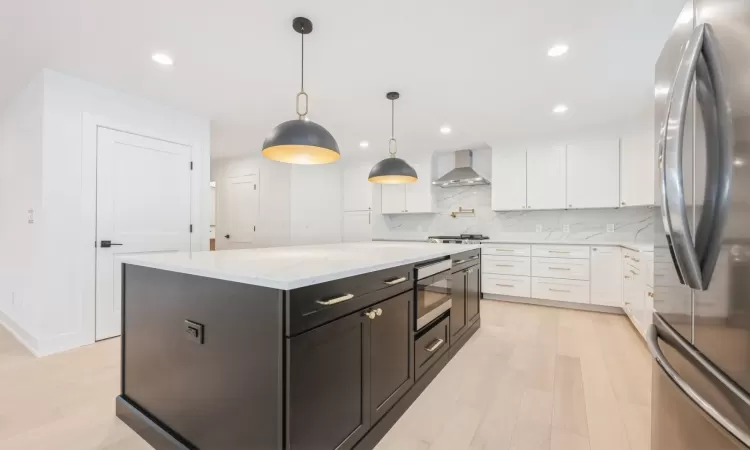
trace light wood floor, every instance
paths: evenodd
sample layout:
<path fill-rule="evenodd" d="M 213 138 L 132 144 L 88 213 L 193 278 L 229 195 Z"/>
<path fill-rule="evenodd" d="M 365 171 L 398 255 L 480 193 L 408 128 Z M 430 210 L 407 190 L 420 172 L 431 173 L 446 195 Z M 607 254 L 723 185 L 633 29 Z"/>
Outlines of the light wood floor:
<path fill-rule="evenodd" d="M 625 317 L 525 305 L 482 301 L 482 328 L 446 367 L 378 445 L 377 450 L 645 450 L 649 448 L 650 422 L 650 358 L 644 345 Z M 0 449 L 60 450 L 143 450 L 152 448 L 114 416 L 114 398 L 119 392 L 119 341 L 114 339 L 69 352 L 40 359 L 34 358 L 0 326 Z"/>

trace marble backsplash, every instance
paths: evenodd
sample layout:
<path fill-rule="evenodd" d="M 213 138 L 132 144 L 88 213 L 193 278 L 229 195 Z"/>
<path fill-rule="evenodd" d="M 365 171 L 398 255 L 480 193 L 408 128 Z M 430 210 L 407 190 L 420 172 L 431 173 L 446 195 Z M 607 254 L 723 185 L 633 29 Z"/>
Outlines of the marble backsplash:
<path fill-rule="evenodd" d="M 495 240 L 568 241 L 590 240 L 596 242 L 653 243 L 653 207 L 637 207 L 602 209 L 495 212 L 491 208 L 491 185 L 457 188 L 435 189 L 437 214 L 376 215 L 373 225 L 373 237 L 377 239 L 389 239 L 422 240 L 431 235 L 456 235 L 464 233 L 484 234 Z M 451 213 L 460 209 L 475 209 L 473 214 L 460 213 L 454 218 Z M 608 232 L 608 224 L 612 230 Z"/>

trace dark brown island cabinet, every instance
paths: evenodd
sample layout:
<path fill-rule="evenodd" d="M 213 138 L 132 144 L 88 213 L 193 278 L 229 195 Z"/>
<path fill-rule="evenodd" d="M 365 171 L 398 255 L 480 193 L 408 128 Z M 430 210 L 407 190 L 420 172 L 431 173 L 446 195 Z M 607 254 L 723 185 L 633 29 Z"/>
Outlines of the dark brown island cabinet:
<path fill-rule="evenodd" d="M 452 260 L 449 289 L 453 304 L 449 310 L 416 332 L 415 262 L 292 289 L 279 289 L 144 265 L 135 262 L 123 264 L 123 316 L 121 394 L 116 401 L 117 415 L 156 449 L 251 450 L 371 450 L 480 325 L 480 250 L 461 251 L 460 245 L 452 253 L 435 259 Z"/>

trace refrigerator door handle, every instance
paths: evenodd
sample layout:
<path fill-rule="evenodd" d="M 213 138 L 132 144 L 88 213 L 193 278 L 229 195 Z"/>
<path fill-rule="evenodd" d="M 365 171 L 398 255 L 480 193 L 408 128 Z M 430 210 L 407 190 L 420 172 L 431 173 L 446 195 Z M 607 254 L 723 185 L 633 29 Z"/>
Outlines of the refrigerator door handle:
<path fill-rule="evenodd" d="M 686 382 L 671 365 L 659 347 L 658 341 L 660 337 L 675 347 L 681 353 L 685 354 L 707 372 L 720 382 L 741 401 L 750 407 L 750 399 L 745 391 L 739 387 L 691 346 L 655 313 L 654 318 L 654 324 L 650 325 L 646 337 L 647 345 L 652 356 L 670 380 L 699 408 L 745 446 L 750 447 L 750 434 L 722 414 Z"/>
<path fill-rule="evenodd" d="M 703 45 L 704 35 L 704 24 L 695 28 L 681 59 L 670 93 L 666 119 L 662 128 L 659 146 L 659 158 L 661 175 L 662 217 L 672 256 L 681 280 L 685 284 L 694 289 L 702 289 L 701 270 L 698 256 L 694 246 L 688 218 L 685 197 L 683 173 L 683 138 L 691 88 Z"/>
<path fill-rule="evenodd" d="M 701 110 L 706 132 L 706 179 L 703 206 L 695 237 L 695 247 L 701 267 L 701 289 L 708 289 L 720 252 L 722 236 L 727 218 L 730 203 L 729 199 L 733 170 L 733 152 L 734 142 L 732 118 L 725 78 L 722 72 L 720 56 L 712 28 L 709 24 L 702 24 L 703 36 L 702 58 L 699 59 L 696 69 L 696 96 Z"/>

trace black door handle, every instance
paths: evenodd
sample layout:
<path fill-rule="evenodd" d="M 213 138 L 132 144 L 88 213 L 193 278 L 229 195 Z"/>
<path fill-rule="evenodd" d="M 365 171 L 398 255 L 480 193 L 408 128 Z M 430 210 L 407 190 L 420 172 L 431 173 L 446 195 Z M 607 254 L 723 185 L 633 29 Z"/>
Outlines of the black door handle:
<path fill-rule="evenodd" d="M 224 237 L 227 239 L 231 238 L 230 237 L 230 234 L 226 234 Z"/>
<path fill-rule="evenodd" d="M 112 241 L 108 240 L 102 240 L 100 243 L 100 247 L 103 248 L 109 248 L 113 246 L 121 246 L 124 244 L 120 243 L 113 243 Z"/>

